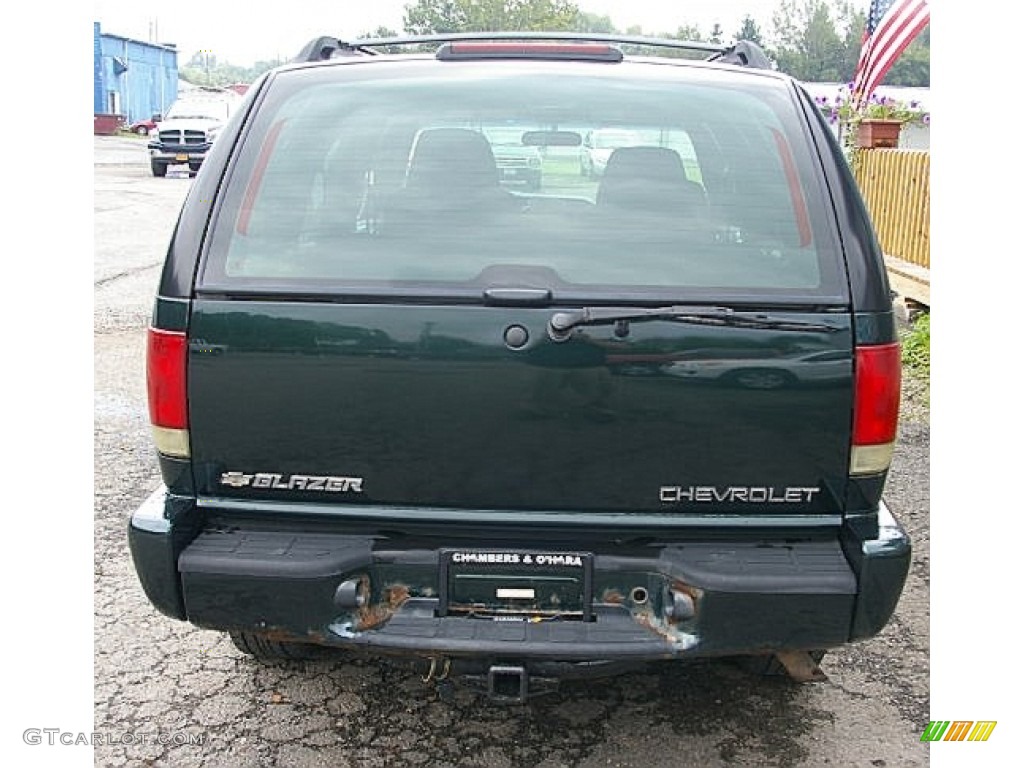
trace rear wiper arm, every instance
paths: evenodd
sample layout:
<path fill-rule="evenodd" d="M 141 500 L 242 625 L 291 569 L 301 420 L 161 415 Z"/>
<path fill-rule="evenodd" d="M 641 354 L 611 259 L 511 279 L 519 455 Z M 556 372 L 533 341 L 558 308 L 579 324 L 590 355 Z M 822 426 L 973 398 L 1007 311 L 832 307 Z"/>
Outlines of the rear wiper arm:
<path fill-rule="evenodd" d="M 564 341 L 570 338 L 573 329 L 582 326 L 616 324 L 615 335 L 622 337 L 628 335 L 628 323 L 632 321 L 665 320 L 698 325 L 721 326 L 789 331 L 833 333 L 840 331 L 841 327 L 824 323 L 787 320 L 778 318 L 763 312 L 738 312 L 730 307 L 714 306 L 678 306 L 656 308 L 590 307 L 553 313 L 548 323 L 548 335 L 554 341 Z"/>

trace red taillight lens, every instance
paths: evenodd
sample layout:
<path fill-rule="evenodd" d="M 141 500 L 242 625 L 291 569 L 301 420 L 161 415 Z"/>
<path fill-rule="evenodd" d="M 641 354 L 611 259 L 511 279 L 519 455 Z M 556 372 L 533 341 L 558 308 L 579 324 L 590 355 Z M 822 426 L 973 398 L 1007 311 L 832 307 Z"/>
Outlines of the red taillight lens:
<path fill-rule="evenodd" d="M 147 384 L 150 418 L 153 426 L 174 429 L 188 429 L 186 387 L 186 373 L 187 341 L 184 333 L 150 328 L 148 334 L 147 357 Z"/>
<path fill-rule="evenodd" d="M 900 349 L 897 343 L 875 346 L 856 347 L 853 445 L 872 445 L 894 442 L 896 434 L 900 397 L 901 371 Z"/>
<path fill-rule="evenodd" d="M 886 471 L 890 464 L 895 444 L 900 396 L 901 368 L 900 350 L 897 343 L 882 345 L 857 347 L 855 355 L 854 407 L 850 470 L 851 475 L 871 475 Z"/>

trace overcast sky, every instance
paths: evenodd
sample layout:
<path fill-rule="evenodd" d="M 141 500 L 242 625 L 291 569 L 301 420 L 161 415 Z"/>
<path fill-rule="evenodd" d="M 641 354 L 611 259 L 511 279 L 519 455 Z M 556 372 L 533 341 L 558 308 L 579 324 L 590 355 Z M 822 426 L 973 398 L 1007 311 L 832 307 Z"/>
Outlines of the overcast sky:
<path fill-rule="evenodd" d="M 99 21 L 104 32 L 150 41 L 154 26 L 158 29 L 159 41 L 175 43 L 186 62 L 197 50 L 210 49 L 220 60 L 247 67 L 259 60 L 293 57 L 309 40 L 321 35 L 330 35 L 354 37 L 382 26 L 401 32 L 404 9 L 412 0 L 288 0 L 278 6 L 260 6 L 224 0 L 210 0 L 198 6 L 181 6 L 177 13 L 172 10 L 175 6 L 141 0 L 94 0 L 94 20 Z M 745 14 L 751 15 L 764 32 L 770 28 L 772 14 L 782 0 L 578 0 L 577 4 L 582 10 L 610 17 L 619 30 L 639 24 L 646 33 L 674 32 L 681 25 L 696 24 L 705 35 L 719 22 L 726 38 L 734 36 Z M 867 8 L 868 0 L 855 0 L 856 4 Z"/>

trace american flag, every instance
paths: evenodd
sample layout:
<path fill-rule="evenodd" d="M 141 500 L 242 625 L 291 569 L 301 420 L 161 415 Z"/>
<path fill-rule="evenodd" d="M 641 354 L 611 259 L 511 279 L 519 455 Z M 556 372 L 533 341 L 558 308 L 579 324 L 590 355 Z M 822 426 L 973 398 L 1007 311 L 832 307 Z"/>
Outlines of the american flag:
<path fill-rule="evenodd" d="M 929 23 L 930 14 L 927 0 L 871 0 L 862 46 L 852 87 L 854 102 L 859 105 L 868 99 L 892 65 L 917 34 Z"/>

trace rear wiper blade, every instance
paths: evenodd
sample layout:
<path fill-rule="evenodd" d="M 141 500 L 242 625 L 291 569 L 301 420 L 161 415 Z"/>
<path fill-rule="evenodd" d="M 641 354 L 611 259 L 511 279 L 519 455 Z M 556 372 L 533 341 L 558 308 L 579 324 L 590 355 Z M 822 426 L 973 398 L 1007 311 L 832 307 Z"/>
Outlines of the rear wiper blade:
<path fill-rule="evenodd" d="M 589 307 L 553 313 L 548 323 L 548 335 L 554 341 L 564 341 L 570 338 L 573 329 L 582 326 L 616 324 L 615 335 L 622 337 L 628 335 L 628 322 L 662 320 L 699 325 L 720 326 L 788 331 L 831 333 L 841 331 L 842 327 L 825 323 L 798 321 L 780 318 L 764 312 L 739 312 L 729 307 L 715 306 L 684 306 L 679 305 L 656 308 Z"/>

